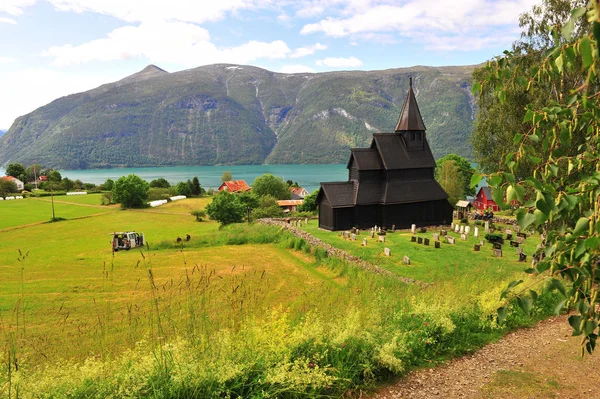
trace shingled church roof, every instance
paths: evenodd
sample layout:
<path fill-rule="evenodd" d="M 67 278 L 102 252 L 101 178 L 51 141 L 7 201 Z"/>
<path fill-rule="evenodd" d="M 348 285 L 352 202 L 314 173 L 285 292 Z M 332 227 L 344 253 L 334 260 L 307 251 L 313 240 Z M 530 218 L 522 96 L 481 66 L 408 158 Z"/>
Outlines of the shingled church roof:
<path fill-rule="evenodd" d="M 432 153 L 427 141 L 425 140 L 422 151 L 408 151 L 406 145 L 401 141 L 405 139 L 400 134 L 394 133 L 374 133 L 371 149 L 378 151 L 384 166 L 386 170 L 410 169 L 421 168 L 435 168 L 436 164 Z"/>
<path fill-rule="evenodd" d="M 408 92 L 400 114 L 400 116 L 395 129 L 395 132 L 404 131 L 425 131 L 426 129 L 421 116 L 414 93 L 412 87 L 412 76 L 410 80 Z"/>

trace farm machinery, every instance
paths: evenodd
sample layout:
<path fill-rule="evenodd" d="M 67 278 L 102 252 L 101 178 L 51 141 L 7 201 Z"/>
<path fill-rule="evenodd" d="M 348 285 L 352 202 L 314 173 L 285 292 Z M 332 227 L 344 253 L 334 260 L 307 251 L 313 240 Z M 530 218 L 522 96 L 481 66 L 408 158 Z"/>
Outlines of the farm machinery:
<path fill-rule="evenodd" d="M 115 252 L 119 250 L 128 250 L 132 248 L 140 247 L 144 245 L 144 233 L 138 233 L 134 231 L 129 232 L 117 232 L 111 233 L 112 239 L 112 250 Z"/>

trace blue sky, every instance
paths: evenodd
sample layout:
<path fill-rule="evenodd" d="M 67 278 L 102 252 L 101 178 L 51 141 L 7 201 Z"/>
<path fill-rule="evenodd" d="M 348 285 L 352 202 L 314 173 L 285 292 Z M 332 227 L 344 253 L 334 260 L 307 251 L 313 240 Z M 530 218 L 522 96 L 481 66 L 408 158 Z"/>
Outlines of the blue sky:
<path fill-rule="evenodd" d="M 0 0 L 0 129 L 7 129 L 17 117 L 62 96 L 91 89 L 105 83 L 118 80 L 153 64 L 172 72 L 215 63 L 248 64 L 283 73 L 332 71 L 337 70 L 374 70 L 422 65 L 467 65 L 481 63 L 506 50 L 519 35 L 518 16 L 532 7 L 536 0 L 441 0 L 428 2 L 420 0 L 98 0 Z"/>

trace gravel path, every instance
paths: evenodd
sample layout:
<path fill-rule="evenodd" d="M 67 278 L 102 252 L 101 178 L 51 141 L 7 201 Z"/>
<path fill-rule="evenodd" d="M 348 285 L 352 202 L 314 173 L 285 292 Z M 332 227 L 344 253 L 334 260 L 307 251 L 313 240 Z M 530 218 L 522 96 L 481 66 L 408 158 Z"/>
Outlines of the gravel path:
<path fill-rule="evenodd" d="M 453 360 L 442 366 L 413 372 L 393 385 L 381 389 L 373 395 L 373 399 L 422 398 L 600 398 L 600 347 L 594 355 L 580 358 L 580 337 L 572 337 L 566 315 L 543 321 L 531 328 L 518 330 L 508 334 L 499 341 L 488 345 L 472 355 Z"/>

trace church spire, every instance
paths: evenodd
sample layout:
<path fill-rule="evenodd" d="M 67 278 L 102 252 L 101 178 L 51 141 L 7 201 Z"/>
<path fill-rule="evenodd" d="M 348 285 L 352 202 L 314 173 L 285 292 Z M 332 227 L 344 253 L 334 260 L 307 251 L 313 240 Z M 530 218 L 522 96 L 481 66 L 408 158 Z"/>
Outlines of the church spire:
<path fill-rule="evenodd" d="M 412 77 L 410 77 L 409 84 L 409 89 L 404 103 L 394 132 L 407 131 L 425 131 L 426 129 L 421 116 L 414 93 L 412 87 Z"/>

